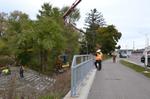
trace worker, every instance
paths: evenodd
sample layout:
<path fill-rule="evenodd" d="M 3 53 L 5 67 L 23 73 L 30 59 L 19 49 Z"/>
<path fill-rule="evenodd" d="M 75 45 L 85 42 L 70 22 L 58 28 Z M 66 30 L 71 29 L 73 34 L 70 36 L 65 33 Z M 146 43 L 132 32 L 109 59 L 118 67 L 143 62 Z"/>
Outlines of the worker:
<path fill-rule="evenodd" d="M 7 75 L 9 73 L 9 69 L 7 68 L 6 68 L 2 70 L 2 74 Z"/>
<path fill-rule="evenodd" d="M 95 58 L 96 62 L 95 60 L 95 67 L 98 68 L 96 69 L 100 71 L 102 67 L 101 64 L 103 55 L 100 49 L 99 48 L 96 52 L 96 57 Z"/>
<path fill-rule="evenodd" d="M 20 77 L 23 78 L 24 78 L 24 68 L 22 64 L 20 67 L 19 74 L 20 72 Z"/>

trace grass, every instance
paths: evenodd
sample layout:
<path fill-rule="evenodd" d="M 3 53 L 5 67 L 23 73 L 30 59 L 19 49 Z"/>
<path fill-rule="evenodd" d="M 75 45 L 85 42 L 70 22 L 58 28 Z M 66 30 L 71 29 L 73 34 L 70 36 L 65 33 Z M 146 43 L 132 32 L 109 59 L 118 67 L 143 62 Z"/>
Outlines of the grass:
<path fill-rule="evenodd" d="M 44 96 L 40 97 L 40 99 L 62 99 L 62 96 L 59 94 L 51 94 Z"/>
<path fill-rule="evenodd" d="M 135 64 L 128 62 L 129 61 L 120 60 L 120 63 L 123 64 L 123 65 L 128 67 L 136 71 L 137 72 L 141 73 L 141 74 L 145 75 L 145 76 L 150 78 L 150 73 L 146 73 L 142 72 L 145 71 L 145 68 Z M 149 68 L 147 71 L 150 72 Z"/>

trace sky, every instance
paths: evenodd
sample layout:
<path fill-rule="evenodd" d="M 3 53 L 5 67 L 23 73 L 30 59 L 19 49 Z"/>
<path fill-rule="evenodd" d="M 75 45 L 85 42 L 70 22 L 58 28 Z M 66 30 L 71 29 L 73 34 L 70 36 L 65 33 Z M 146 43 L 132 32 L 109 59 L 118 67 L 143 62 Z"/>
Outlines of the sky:
<path fill-rule="evenodd" d="M 104 18 L 105 18 L 106 24 L 111 25 L 115 25 L 117 30 L 122 33 L 122 36 L 118 43 L 118 45 L 121 45 L 121 48 L 124 49 L 139 49 L 144 48 L 144 47 L 149 45 L 150 43 L 150 13 L 149 9 L 150 9 L 149 3 L 150 5 L 150 0 L 82 0 L 77 7 L 80 10 L 81 16 L 80 20 L 77 23 L 77 27 L 81 29 L 83 29 L 85 22 L 85 17 L 87 17 L 87 15 L 86 14 L 90 12 L 90 10 L 95 8 L 100 12 L 102 13 Z M 36 15 L 38 14 L 38 10 L 42 9 L 41 8 L 41 5 L 45 2 L 52 4 L 52 6 L 61 8 L 64 6 L 71 6 L 74 1 L 75 3 L 75 0 L 0 0 L 0 12 L 4 12 L 9 13 L 15 10 L 18 10 L 27 13 L 31 19 L 36 19 Z"/>

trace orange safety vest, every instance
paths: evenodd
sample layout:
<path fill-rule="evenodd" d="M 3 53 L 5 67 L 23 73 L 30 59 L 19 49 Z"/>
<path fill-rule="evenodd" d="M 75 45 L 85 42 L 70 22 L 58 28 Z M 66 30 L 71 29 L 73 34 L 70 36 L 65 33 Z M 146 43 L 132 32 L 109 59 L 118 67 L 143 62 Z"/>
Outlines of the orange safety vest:
<path fill-rule="evenodd" d="M 102 53 L 98 54 L 100 53 L 97 53 L 96 58 L 96 60 L 102 60 Z"/>

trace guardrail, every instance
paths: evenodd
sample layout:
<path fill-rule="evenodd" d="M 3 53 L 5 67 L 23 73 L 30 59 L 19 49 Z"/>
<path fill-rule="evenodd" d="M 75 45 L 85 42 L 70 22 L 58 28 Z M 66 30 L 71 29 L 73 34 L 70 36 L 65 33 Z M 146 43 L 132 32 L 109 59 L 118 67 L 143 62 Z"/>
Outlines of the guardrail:
<path fill-rule="evenodd" d="M 77 92 L 79 87 L 82 83 L 84 79 L 85 79 L 87 75 L 94 67 L 93 65 L 94 59 L 93 55 L 75 55 L 72 62 L 71 71 L 71 97 L 73 97 L 77 96 Z"/>

